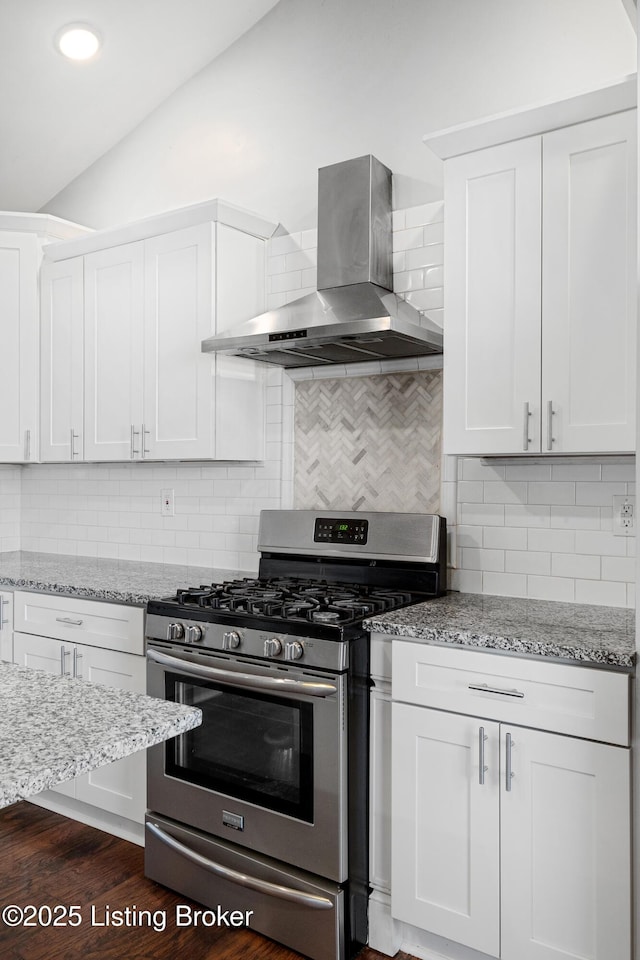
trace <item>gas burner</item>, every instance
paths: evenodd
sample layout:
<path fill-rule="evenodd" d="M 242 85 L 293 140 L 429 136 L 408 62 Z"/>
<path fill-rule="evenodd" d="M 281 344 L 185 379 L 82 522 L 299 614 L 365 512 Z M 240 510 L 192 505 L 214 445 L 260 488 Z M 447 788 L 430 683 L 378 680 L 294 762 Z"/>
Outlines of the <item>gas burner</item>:
<path fill-rule="evenodd" d="M 326 610 L 315 610 L 311 613 L 310 618 L 312 622 L 327 623 L 335 623 L 340 621 L 341 617 L 340 612 L 324 609 Z"/>

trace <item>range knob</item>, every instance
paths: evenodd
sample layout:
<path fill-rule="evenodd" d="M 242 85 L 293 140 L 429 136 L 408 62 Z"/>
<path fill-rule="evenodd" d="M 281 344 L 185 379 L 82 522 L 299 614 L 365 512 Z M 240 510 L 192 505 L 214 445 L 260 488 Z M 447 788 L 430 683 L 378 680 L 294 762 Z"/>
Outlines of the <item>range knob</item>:
<path fill-rule="evenodd" d="M 184 624 L 175 622 L 177 623 L 169 623 L 167 627 L 167 640 L 181 640 L 184 636 Z"/>
<path fill-rule="evenodd" d="M 187 643 L 194 643 L 202 640 L 203 634 L 202 628 L 198 625 L 191 625 L 186 627 L 185 634 L 185 639 Z"/>
<path fill-rule="evenodd" d="M 304 651 L 303 644 L 299 641 L 291 641 L 286 643 L 285 648 L 285 660 L 292 661 L 302 658 Z"/>
<path fill-rule="evenodd" d="M 233 630 L 223 633 L 222 649 L 226 651 L 237 649 L 241 643 L 241 635 L 236 631 Z"/>
<path fill-rule="evenodd" d="M 282 644 L 279 638 L 271 638 L 264 641 L 264 655 L 268 657 L 277 657 L 282 651 Z"/>

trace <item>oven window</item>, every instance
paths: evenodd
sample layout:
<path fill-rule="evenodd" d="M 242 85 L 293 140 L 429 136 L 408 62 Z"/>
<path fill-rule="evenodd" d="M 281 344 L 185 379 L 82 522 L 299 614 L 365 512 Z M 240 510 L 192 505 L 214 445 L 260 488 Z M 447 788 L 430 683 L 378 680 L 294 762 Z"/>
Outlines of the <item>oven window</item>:
<path fill-rule="evenodd" d="M 166 699 L 199 707 L 204 715 L 201 726 L 168 741 L 166 751 L 166 771 L 169 775 L 308 822 L 313 822 L 313 708 L 311 704 L 240 689 L 166 673 Z"/>

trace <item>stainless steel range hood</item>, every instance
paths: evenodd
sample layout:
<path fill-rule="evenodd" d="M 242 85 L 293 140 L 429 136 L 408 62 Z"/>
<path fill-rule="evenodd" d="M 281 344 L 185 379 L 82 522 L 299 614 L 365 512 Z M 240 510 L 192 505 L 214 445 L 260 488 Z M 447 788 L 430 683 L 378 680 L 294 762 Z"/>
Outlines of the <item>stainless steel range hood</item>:
<path fill-rule="evenodd" d="M 216 351 L 287 367 L 298 367 L 417 356 L 442 353 L 442 330 L 392 291 L 391 171 L 371 155 L 320 168 L 318 194 L 318 288 L 315 292 L 239 325 L 233 332 L 210 337 L 202 342 L 203 352 Z"/>

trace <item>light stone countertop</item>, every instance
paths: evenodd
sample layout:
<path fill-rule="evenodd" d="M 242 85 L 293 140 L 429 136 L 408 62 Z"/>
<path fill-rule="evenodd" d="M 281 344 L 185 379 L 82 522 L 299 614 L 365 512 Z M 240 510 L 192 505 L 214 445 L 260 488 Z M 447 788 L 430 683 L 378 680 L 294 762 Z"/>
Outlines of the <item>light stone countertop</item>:
<path fill-rule="evenodd" d="M 158 743 L 198 726 L 203 718 L 199 709 L 77 679 L 55 676 L 45 672 L 0 661 L 0 808 L 37 794 L 43 790 Z"/>
<path fill-rule="evenodd" d="M 371 631 L 417 641 L 496 651 L 524 656 L 536 656 L 597 666 L 633 670 L 635 663 L 635 613 L 632 609 L 451 592 L 445 596 L 367 619 L 364 623 Z"/>
<path fill-rule="evenodd" d="M 48 593 L 143 606 L 149 599 L 170 596 L 179 588 L 254 576 L 253 572 L 203 567 L 198 567 L 137 561 L 126 561 L 23 551 L 0 553 L 0 588 L 36 590 Z"/>

